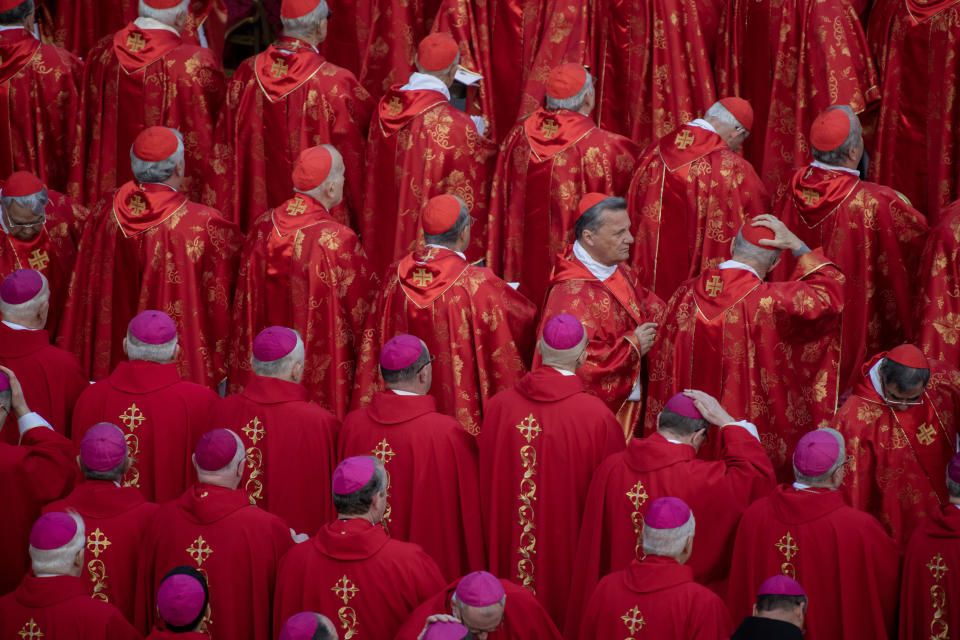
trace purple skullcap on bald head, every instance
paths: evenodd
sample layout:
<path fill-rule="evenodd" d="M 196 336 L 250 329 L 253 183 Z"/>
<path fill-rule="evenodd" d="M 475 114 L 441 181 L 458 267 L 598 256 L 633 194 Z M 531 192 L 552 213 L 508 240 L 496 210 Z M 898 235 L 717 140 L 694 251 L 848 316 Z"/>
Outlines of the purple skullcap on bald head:
<path fill-rule="evenodd" d="M 376 469 L 376 462 L 372 456 L 355 456 L 347 458 L 340 462 L 334 472 L 332 480 L 332 491 L 338 495 L 349 495 L 361 489 L 368 484 L 374 476 Z"/>
<path fill-rule="evenodd" d="M 583 341 L 585 330 L 580 321 L 575 317 L 569 314 L 560 314 L 553 317 L 544 325 L 543 334 L 543 339 L 546 345 L 556 350 L 567 350 L 578 346 Z"/>
<path fill-rule="evenodd" d="M 300 612 L 288 618 L 278 636 L 278 640 L 315 640 L 321 637 L 323 629 L 323 625 L 320 614 L 313 612 Z"/>
<path fill-rule="evenodd" d="M 6 276 L 0 285 L 0 300 L 7 304 L 14 305 L 22 304 L 31 300 L 43 290 L 43 277 L 38 271 L 31 269 L 17 269 Z"/>
<path fill-rule="evenodd" d="M 29 541 L 30 546 L 39 550 L 52 550 L 61 548 L 70 543 L 77 534 L 78 528 L 76 520 L 69 514 L 61 512 L 51 512 L 41 516 L 34 524 L 30 534 Z"/>
<path fill-rule="evenodd" d="M 458 622 L 438 621 L 431 624 L 425 632 L 423 636 L 423 640 L 463 640 L 471 637 L 470 632 L 465 626 Z"/>
<path fill-rule="evenodd" d="M 644 525 L 654 529 L 672 529 L 680 527 L 687 523 L 692 515 L 689 507 L 683 500 L 673 497 L 664 497 L 653 500 L 644 517 Z"/>
<path fill-rule="evenodd" d="M 704 419 L 700 411 L 696 408 L 693 400 L 682 393 L 677 393 L 668 400 L 663 409 L 682 416 L 697 419 Z"/>
<path fill-rule="evenodd" d="M 799 582 L 785 575 L 780 574 L 769 578 L 762 583 L 757 592 L 757 596 L 768 595 L 801 596 L 807 596 Z"/>
<path fill-rule="evenodd" d="M 956 453 L 951 459 L 948 466 L 948 476 L 953 482 L 960 483 L 960 453 Z"/>
<path fill-rule="evenodd" d="M 298 341 L 297 335 L 294 330 L 281 326 L 272 326 L 264 329 L 255 337 L 253 344 L 253 357 L 260 362 L 271 362 L 281 359 L 290 353 L 296 348 Z"/>
<path fill-rule="evenodd" d="M 506 596 L 502 583 L 491 573 L 484 571 L 475 571 L 464 576 L 457 585 L 455 592 L 457 600 L 466 605 L 473 607 L 485 607 L 498 603 Z"/>
<path fill-rule="evenodd" d="M 384 369 L 390 371 L 399 371 L 411 366 L 419 359 L 423 352 L 423 345 L 420 339 L 408 334 L 399 334 L 385 343 L 380 352 L 379 364 Z"/>
<path fill-rule="evenodd" d="M 103 472 L 115 469 L 123 462 L 127 452 L 127 447 L 124 434 L 118 426 L 107 422 L 101 422 L 90 428 L 84 435 L 80 444 L 80 453 L 81 461 L 86 468 L 94 471 Z"/>
<path fill-rule="evenodd" d="M 142 343 L 154 345 L 166 344 L 177 337 L 176 323 L 166 314 L 157 310 L 145 310 L 135 316 L 131 321 L 128 327 L 129 333 Z"/>
<path fill-rule="evenodd" d="M 817 429 L 806 434 L 801 438 L 796 447 L 793 456 L 793 465 L 800 474 L 809 478 L 814 478 L 822 475 L 830 470 L 836 463 L 840 454 L 840 445 L 833 433 L 825 429 Z"/>
<path fill-rule="evenodd" d="M 167 576 L 161 583 L 157 593 L 157 608 L 162 619 L 169 624 L 180 627 L 188 625 L 198 620 L 203 612 L 206 600 L 206 595 L 204 587 L 197 579 L 190 575 L 183 573 Z"/>
<path fill-rule="evenodd" d="M 223 428 L 217 428 L 204 433 L 199 440 L 194 451 L 194 458 L 199 469 L 210 472 L 220 470 L 227 466 L 235 457 L 240 445 L 237 441 L 237 435 L 229 429 Z"/>

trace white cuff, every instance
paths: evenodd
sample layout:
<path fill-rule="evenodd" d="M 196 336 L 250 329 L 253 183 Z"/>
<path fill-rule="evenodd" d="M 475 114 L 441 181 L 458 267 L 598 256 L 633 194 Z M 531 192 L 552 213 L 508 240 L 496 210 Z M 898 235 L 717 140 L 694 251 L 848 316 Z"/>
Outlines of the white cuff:
<path fill-rule="evenodd" d="M 52 425 L 36 412 L 30 412 L 19 418 L 18 419 L 18 426 L 21 437 L 29 430 L 36 427 L 43 427 L 53 430 Z"/>
<path fill-rule="evenodd" d="M 736 425 L 741 427 L 748 431 L 751 435 L 759 441 L 760 440 L 757 428 L 754 424 L 746 420 L 740 420 L 723 425 L 723 427 L 732 425 Z"/>

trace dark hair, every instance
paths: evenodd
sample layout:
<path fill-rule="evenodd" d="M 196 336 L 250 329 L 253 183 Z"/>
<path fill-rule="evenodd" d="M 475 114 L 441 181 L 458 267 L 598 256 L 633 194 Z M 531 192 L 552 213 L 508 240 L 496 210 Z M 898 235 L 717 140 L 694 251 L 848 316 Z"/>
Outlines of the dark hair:
<path fill-rule="evenodd" d="M 181 574 L 190 576 L 197 580 L 202 586 L 204 594 L 204 601 L 199 614 L 197 618 L 186 625 L 174 625 L 164 619 L 167 628 L 175 633 L 186 633 L 195 630 L 205 615 L 209 601 L 209 593 L 207 580 L 204 575 L 192 567 L 185 565 L 180 565 L 169 571 L 163 578 L 161 582 L 172 576 Z"/>
<path fill-rule="evenodd" d="M 435 235 L 424 234 L 424 240 L 425 244 L 437 244 L 446 246 L 454 244 L 457 240 L 465 227 L 470 224 L 470 215 L 469 210 L 464 202 L 458 198 L 460 201 L 460 210 L 458 218 L 451 228 L 443 233 Z"/>
<path fill-rule="evenodd" d="M 575 224 L 575 236 L 577 240 L 581 240 L 584 232 L 589 231 L 594 232 L 602 226 L 603 218 L 602 214 L 606 211 L 627 210 L 627 203 L 624 198 L 616 197 L 610 197 L 601 201 L 587 209 L 580 215 Z"/>
<path fill-rule="evenodd" d="M 34 0 L 26 0 L 14 8 L 0 13 L 0 25 L 14 25 L 24 23 L 29 16 L 35 12 Z"/>
<path fill-rule="evenodd" d="M 381 365 L 380 371 L 385 383 L 390 384 L 412 380 L 426 364 L 430 363 L 430 354 L 424 346 L 418 359 L 409 366 L 399 370 L 392 370 L 384 369 Z"/>
<path fill-rule="evenodd" d="M 350 494 L 341 495 L 336 493 L 332 494 L 336 512 L 340 515 L 361 515 L 367 513 L 370 509 L 374 496 L 384 492 L 386 483 L 385 472 L 381 464 L 378 464 L 372 478 L 360 489 Z"/>
<path fill-rule="evenodd" d="M 116 467 L 106 471 L 98 471 L 89 469 L 81 460 L 80 465 L 80 469 L 85 478 L 93 480 L 114 481 L 118 481 L 124 476 L 124 469 L 127 459 L 126 455 L 123 461 Z"/>
<path fill-rule="evenodd" d="M 906 390 L 914 388 L 919 385 L 926 386 L 930 377 L 930 370 L 907 367 L 888 358 L 884 358 L 879 368 L 879 374 L 883 383 L 894 385 L 901 390 Z"/>
<path fill-rule="evenodd" d="M 772 594 L 757 595 L 756 605 L 758 612 L 768 612 L 776 610 L 789 611 L 800 605 L 806 610 L 807 598 L 804 596 L 797 596 Z"/>
<path fill-rule="evenodd" d="M 691 435 L 703 429 L 709 428 L 709 423 L 707 420 L 687 417 L 665 409 L 660 414 L 658 421 L 658 429 L 666 430 L 679 435 Z"/>

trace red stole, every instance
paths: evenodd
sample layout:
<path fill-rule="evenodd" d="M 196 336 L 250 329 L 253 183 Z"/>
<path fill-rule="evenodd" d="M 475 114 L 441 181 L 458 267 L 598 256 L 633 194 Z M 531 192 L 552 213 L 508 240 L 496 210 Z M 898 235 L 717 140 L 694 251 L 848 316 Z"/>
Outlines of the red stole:
<path fill-rule="evenodd" d="M 369 558 L 382 548 L 391 539 L 381 524 L 374 525 L 370 522 L 361 518 L 354 518 L 345 520 L 337 520 L 322 527 L 313 539 L 313 544 L 319 552 L 334 559 L 353 561 Z"/>
<path fill-rule="evenodd" d="M 523 124 L 527 140 L 531 148 L 532 160 L 536 162 L 541 162 L 561 152 L 581 139 L 595 128 L 593 121 L 586 116 L 576 112 L 565 110 L 550 112 L 540 107 L 525 120 Z M 530 237 L 540 237 L 535 235 Z"/>
<path fill-rule="evenodd" d="M 89 591 L 85 582 L 79 577 L 62 575 L 39 578 L 30 570 L 15 591 L 17 601 L 25 607 L 41 609 L 52 606 L 73 598 L 89 596 Z"/>
<path fill-rule="evenodd" d="M 29 31 L 24 30 L 7 30 L 0 32 L 0 82 L 2 94 L 5 98 L 7 91 L 6 83 L 30 62 L 41 43 Z"/>
<path fill-rule="evenodd" d="M 115 194 L 113 211 L 119 226 L 126 237 L 135 236 L 161 223 L 182 207 L 187 201 L 187 197 L 167 185 L 148 183 L 139 185 L 133 180 L 122 185 Z"/>
<path fill-rule="evenodd" d="M 727 145 L 719 135 L 702 127 L 686 124 L 662 138 L 658 145 L 658 152 L 666 167 L 671 173 L 679 172 L 685 178 L 690 164 L 702 157 L 717 149 L 727 148 Z"/>
<path fill-rule="evenodd" d="M 153 29 L 143 30 L 131 23 L 113 35 L 113 48 L 121 67 L 128 75 L 133 74 L 155 61 L 181 44 L 181 39 L 179 35 L 163 29 Z"/>
<path fill-rule="evenodd" d="M 915 24 L 919 24 L 928 20 L 941 12 L 950 8 L 958 2 L 958 0 L 905 0 L 905 4 L 909 15 Z"/>
<path fill-rule="evenodd" d="M 622 270 L 619 266 L 611 276 L 601 283 L 617 300 L 627 311 L 638 326 L 644 323 L 644 319 L 639 307 L 635 291 L 623 274 Z M 570 280 L 600 281 L 579 260 L 573 253 L 572 244 L 564 253 L 558 256 L 550 284 Z"/>
<path fill-rule="evenodd" d="M 319 71 L 325 63 L 325 59 L 308 44 L 294 37 L 283 37 L 278 41 L 270 45 L 267 50 L 257 56 L 253 66 L 258 83 L 268 100 L 277 102 L 299 88 Z"/>
<path fill-rule="evenodd" d="M 469 267 L 468 263 L 455 252 L 449 249 L 437 247 L 428 247 L 406 255 L 399 261 L 397 269 L 399 285 L 409 300 L 420 308 L 424 308 L 430 305 L 455 283 L 462 273 Z"/>
<path fill-rule="evenodd" d="M 811 229 L 817 226 L 836 211 L 854 191 L 860 182 L 859 177 L 843 171 L 832 171 L 810 166 L 804 171 L 796 172 L 791 181 L 791 196 L 801 220 Z M 818 246 L 826 244 L 821 234 L 821 241 Z"/>
<path fill-rule="evenodd" d="M 401 91 L 398 85 L 391 88 L 378 103 L 378 119 L 382 133 L 388 137 L 393 135 L 401 129 L 412 119 L 432 107 L 448 101 L 442 93 L 432 90 Z"/>
<path fill-rule="evenodd" d="M 324 221 L 332 220 L 329 213 L 322 204 L 310 196 L 298 193 L 292 198 L 286 201 L 274 209 L 271 215 L 274 228 L 271 238 L 283 239 L 296 232 Z"/>

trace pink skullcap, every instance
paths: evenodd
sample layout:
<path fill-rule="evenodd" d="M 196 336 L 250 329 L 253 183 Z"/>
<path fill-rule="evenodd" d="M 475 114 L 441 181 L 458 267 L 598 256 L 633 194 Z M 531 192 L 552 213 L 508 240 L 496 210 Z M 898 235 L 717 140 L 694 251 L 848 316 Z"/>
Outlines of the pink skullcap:
<path fill-rule="evenodd" d="M 179 149 L 179 140 L 173 130 L 167 127 L 159 126 L 152 126 L 144 129 L 135 138 L 132 148 L 133 155 L 141 160 L 149 162 L 159 162 L 169 158 Z"/>
<path fill-rule="evenodd" d="M 950 461 L 947 469 L 948 477 L 955 482 L 960 483 L 960 453 L 958 453 L 953 455 Z"/>
<path fill-rule="evenodd" d="M 281 359 L 291 353 L 297 345 L 298 338 L 296 332 L 289 328 L 281 326 L 270 326 L 261 331 L 253 341 L 253 357 L 257 360 L 263 362 L 269 362 Z"/>
<path fill-rule="evenodd" d="M 919 348 L 911 344 L 902 344 L 888 351 L 885 355 L 886 358 L 906 367 L 921 369 L 929 369 L 930 367 L 928 360 Z"/>
<path fill-rule="evenodd" d="M 332 491 L 338 495 L 349 495 L 361 489 L 368 484 L 374 476 L 376 469 L 375 459 L 369 456 L 355 456 L 347 458 L 340 462 L 334 472 L 332 480 Z"/>
<path fill-rule="evenodd" d="M 703 416 L 696 407 L 693 400 L 682 393 L 677 393 L 668 400 L 663 409 L 685 417 L 697 419 L 703 419 Z"/>
<path fill-rule="evenodd" d="M 188 625 L 196 621 L 200 616 L 206 600 L 204 587 L 197 579 L 190 575 L 182 573 L 178 573 L 169 576 L 160 584 L 157 594 L 157 608 L 162 619 L 169 624 L 180 627 Z"/>
<path fill-rule="evenodd" d="M 70 543 L 77 534 L 77 522 L 69 514 L 61 512 L 51 512 L 41 516 L 34 524 L 29 539 L 30 546 L 39 550 L 49 550 L 58 549 Z"/>
<path fill-rule="evenodd" d="M 547 346 L 557 350 L 568 350 L 580 345 L 584 337 L 585 329 L 577 318 L 569 314 L 559 314 L 550 319 L 545 325 L 543 331 L 543 339 Z"/>
<path fill-rule="evenodd" d="M 645 525 L 654 529 L 672 529 L 680 527 L 687 523 L 692 515 L 689 507 L 683 500 L 673 497 L 661 497 L 652 502 L 644 518 Z"/>
<path fill-rule="evenodd" d="M 217 471 L 227 466 L 235 457 L 239 446 L 236 435 L 231 429 L 217 428 L 203 434 L 197 444 L 194 451 L 194 458 L 198 467 L 205 471 Z"/>
<path fill-rule="evenodd" d="M 84 435 L 80 444 L 80 457 L 84 466 L 93 471 L 109 471 L 119 466 L 124 460 L 127 450 L 127 446 L 123 432 L 118 426 L 107 422 L 101 422 L 90 428 Z"/>
<path fill-rule="evenodd" d="M 415 363 L 421 357 L 424 347 L 419 338 L 408 334 L 399 334 L 385 343 L 380 352 L 379 363 L 382 368 L 389 371 L 399 371 L 408 367 Z"/>
<path fill-rule="evenodd" d="M 462 578 L 456 588 L 455 593 L 457 600 L 466 605 L 474 607 L 486 607 L 500 602 L 505 596 L 504 588 L 500 580 L 490 573 L 485 571 L 473 571 Z"/>
<path fill-rule="evenodd" d="M 606 194 L 594 192 L 590 192 L 582 196 L 578 204 L 578 218 L 588 209 L 605 200 L 612 197 Z"/>
<path fill-rule="evenodd" d="M 9 377 L 4 372 L 0 372 L 0 391 L 5 391 L 11 389 Z"/>
<path fill-rule="evenodd" d="M 39 294 L 43 287 L 43 277 L 38 271 L 31 269 L 16 269 L 5 277 L 0 285 L 0 299 L 7 304 L 16 305 L 30 301 Z"/>
<path fill-rule="evenodd" d="M 803 475 L 811 478 L 819 476 L 830 470 L 837 461 L 840 451 L 840 445 L 833 433 L 823 428 L 806 433 L 799 441 L 793 455 L 793 464 L 796 470 Z"/>
<path fill-rule="evenodd" d="M 20 197 L 29 196 L 41 192 L 45 187 L 38 177 L 32 173 L 25 171 L 19 171 L 10 175 L 3 184 L 2 191 L 4 196 L 11 197 Z"/>
<path fill-rule="evenodd" d="M 129 324 L 128 330 L 131 335 L 142 343 L 155 345 L 165 344 L 177 338 L 177 328 L 173 320 L 165 313 L 155 310 L 145 310 L 133 318 Z"/>
<path fill-rule="evenodd" d="M 319 637 L 323 629 L 320 614 L 313 612 L 301 612 L 289 617 L 280 632 L 277 640 L 313 640 Z"/>
<path fill-rule="evenodd" d="M 423 640 L 460 640 L 471 637 L 470 632 L 465 626 L 458 622 L 438 621 L 431 624 L 425 632 L 423 636 Z"/>
<path fill-rule="evenodd" d="M 757 592 L 757 596 L 768 595 L 803 596 L 806 595 L 800 583 L 790 577 L 781 574 L 769 578 L 762 583 Z"/>

